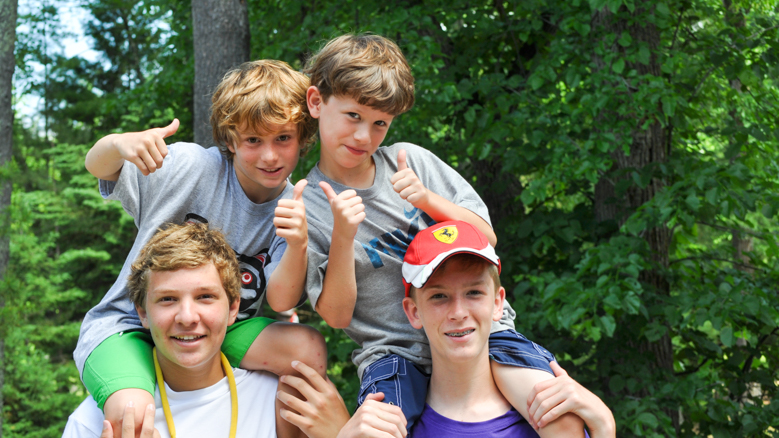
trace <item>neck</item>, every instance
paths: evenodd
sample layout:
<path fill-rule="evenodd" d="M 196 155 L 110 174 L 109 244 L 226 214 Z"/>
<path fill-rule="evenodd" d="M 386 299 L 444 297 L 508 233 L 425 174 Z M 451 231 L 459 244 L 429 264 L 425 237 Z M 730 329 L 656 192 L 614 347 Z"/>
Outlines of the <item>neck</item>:
<path fill-rule="evenodd" d="M 192 368 L 187 367 L 183 367 L 170 361 L 158 353 L 158 359 L 161 371 L 166 384 L 174 391 L 178 392 L 187 391 L 192 391 L 205 388 L 215 384 L 225 377 L 225 373 L 222 368 L 221 359 L 221 355 L 217 354 L 206 363 Z"/>
<path fill-rule="evenodd" d="M 354 168 L 344 168 L 334 163 L 330 162 L 326 157 L 322 157 L 319 163 L 319 168 L 322 173 L 333 181 L 351 188 L 360 189 L 366 189 L 371 187 L 374 183 L 376 172 L 376 166 L 372 157 L 364 162 L 364 164 Z"/>
<path fill-rule="evenodd" d="M 458 421 L 470 422 L 487 421 L 503 414 L 509 410 L 511 406 L 502 395 L 496 385 L 493 378 L 489 360 L 485 349 L 485 353 L 469 361 L 454 363 L 433 353 L 433 368 L 426 402 L 438 413 L 448 418 Z"/>

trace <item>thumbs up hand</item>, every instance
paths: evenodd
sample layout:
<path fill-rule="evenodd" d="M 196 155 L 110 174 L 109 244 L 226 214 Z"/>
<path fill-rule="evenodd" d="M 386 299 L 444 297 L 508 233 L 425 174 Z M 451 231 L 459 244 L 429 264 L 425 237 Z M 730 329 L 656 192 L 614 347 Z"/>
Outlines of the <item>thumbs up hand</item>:
<path fill-rule="evenodd" d="M 355 190 L 346 190 L 337 195 L 328 182 L 320 182 L 319 184 L 330 203 L 334 219 L 333 230 L 333 235 L 339 235 L 353 240 L 356 235 L 359 225 L 366 217 L 365 208 L 361 198 L 357 195 Z"/>
<path fill-rule="evenodd" d="M 303 178 L 294 186 L 292 199 L 279 199 L 275 212 L 273 223 L 276 228 L 276 234 L 286 240 L 289 247 L 305 248 L 308 244 L 308 237 L 306 213 L 304 204 L 302 198 L 303 191 L 308 182 Z"/>
<path fill-rule="evenodd" d="M 174 134 L 177 130 L 179 126 L 179 119 L 174 119 L 168 126 L 148 129 L 140 132 L 133 132 L 113 135 L 112 144 L 124 160 L 128 161 L 137 166 L 143 175 L 148 175 L 154 172 L 162 166 L 163 160 L 168 155 L 168 149 L 164 139 Z"/>
<path fill-rule="evenodd" d="M 413 170 L 407 165 L 406 158 L 406 151 L 402 149 L 398 153 L 397 161 L 398 167 L 398 171 L 392 176 L 390 181 L 393 185 L 393 189 L 403 198 L 416 207 L 421 208 L 429 202 L 429 192 L 419 179 Z"/>

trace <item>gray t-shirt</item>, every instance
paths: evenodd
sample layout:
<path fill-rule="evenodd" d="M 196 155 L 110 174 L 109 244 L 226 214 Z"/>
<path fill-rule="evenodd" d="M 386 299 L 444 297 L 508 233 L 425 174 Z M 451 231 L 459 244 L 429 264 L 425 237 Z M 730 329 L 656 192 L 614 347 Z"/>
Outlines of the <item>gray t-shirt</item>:
<path fill-rule="evenodd" d="M 471 186 L 453 169 L 430 152 L 411 143 L 399 143 L 386 147 L 381 147 L 372 155 L 376 168 L 375 179 L 371 188 L 355 190 L 365 206 L 366 219 L 359 226 L 354 245 L 357 292 L 356 303 L 351 323 L 345 330 L 348 336 L 362 347 L 351 354 L 360 376 L 366 367 L 386 354 L 397 354 L 430 371 L 431 359 L 428 342 L 422 330 L 413 329 L 402 308 L 402 301 L 405 295 L 401 271 L 402 263 L 407 247 L 418 231 L 436 223 L 428 215 L 400 197 L 393 189 L 390 179 L 397 171 L 397 152 L 406 149 L 408 166 L 415 172 L 426 188 L 448 200 L 477 214 L 490 223 L 487 207 Z M 306 205 L 309 232 L 309 255 L 306 290 L 314 307 L 320 295 L 327 266 L 333 226 L 333 217 L 329 202 L 318 184 L 321 180 L 329 183 L 337 193 L 351 188 L 328 179 L 317 166 L 306 176 L 309 183 L 302 196 Z M 493 324 L 493 332 L 513 328 L 514 312 L 506 302 L 502 321 Z"/>
<path fill-rule="evenodd" d="M 128 162 L 124 166 L 117 182 L 99 180 L 100 193 L 105 199 L 121 201 L 124 210 L 133 217 L 139 232 L 116 281 L 99 304 L 88 312 L 81 326 L 78 344 L 74 354 L 75 362 L 81 374 L 87 357 L 100 343 L 113 334 L 142 327 L 136 311 L 129 299 L 126 285 L 132 263 L 143 246 L 164 223 L 202 222 L 221 230 L 239 258 L 243 283 L 239 320 L 255 316 L 261 304 L 268 278 L 279 262 L 286 248 L 286 241 L 276 236 L 273 224 L 274 212 L 278 199 L 292 197 L 292 185 L 288 183 L 279 197 L 263 204 L 254 204 L 245 194 L 236 177 L 232 162 L 224 158 L 216 147 L 205 149 L 193 143 L 177 143 L 169 145 L 169 153 L 160 169 L 144 177 L 136 166 Z"/>

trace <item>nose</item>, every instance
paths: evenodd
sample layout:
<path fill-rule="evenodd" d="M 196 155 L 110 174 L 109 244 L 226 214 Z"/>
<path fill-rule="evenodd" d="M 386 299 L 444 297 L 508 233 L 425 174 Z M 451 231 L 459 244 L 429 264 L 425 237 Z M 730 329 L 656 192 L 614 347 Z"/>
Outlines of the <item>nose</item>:
<path fill-rule="evenodd" d="M 467 318 L 468 314 L 467 310 L 462 299 L 458 297 L 454 297 L 451 302 L 451 305 L 448 316 L 450 320 L 461 320 Z"/>
<path fill-rule="evenodd" d="M 178 312 L 176 313 L 175 322 L 184 326 L 190 326 L 198 323 L 200 318 L 195 305 L 194 301 L 187 299 L 183 299 L 179 305 Z"/>
<path fill-rule="evenodd" d="M 355 131 L 354 136 L 355 141 L 361 144 L 367 144 L 370 140 L 370 136 L 369 127 L 364 124 L 360 124 Z"/>
<path fill-rule="evenodd" d="M 278 158 L 278 153 L 273 145 L 267 143 L 261 150 L 260 158 L 266 163 L 272 164 L 275 163 Z"/>

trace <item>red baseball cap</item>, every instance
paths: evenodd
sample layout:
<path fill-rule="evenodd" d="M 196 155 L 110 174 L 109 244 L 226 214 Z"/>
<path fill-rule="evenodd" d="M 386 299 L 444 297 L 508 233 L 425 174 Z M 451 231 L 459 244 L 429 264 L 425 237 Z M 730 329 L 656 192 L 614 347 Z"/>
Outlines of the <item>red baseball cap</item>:
<path fill-rule="evenodd" d="M 464 221 L 445 221 L 434 225 L 419 232 L 410 244 L 407 250 L 402 267 L 403 282 L 405 287 L 405 295 L 409 296 L 410 286 L 421 288 L 440 265 L 452 255 L 464 253 L 477 255 L 498 267 L 498 274 L 501 268 L 500 259 L 496 254 L 494 248 L 490 245 L 486 236 L 474 226 Z"/>

